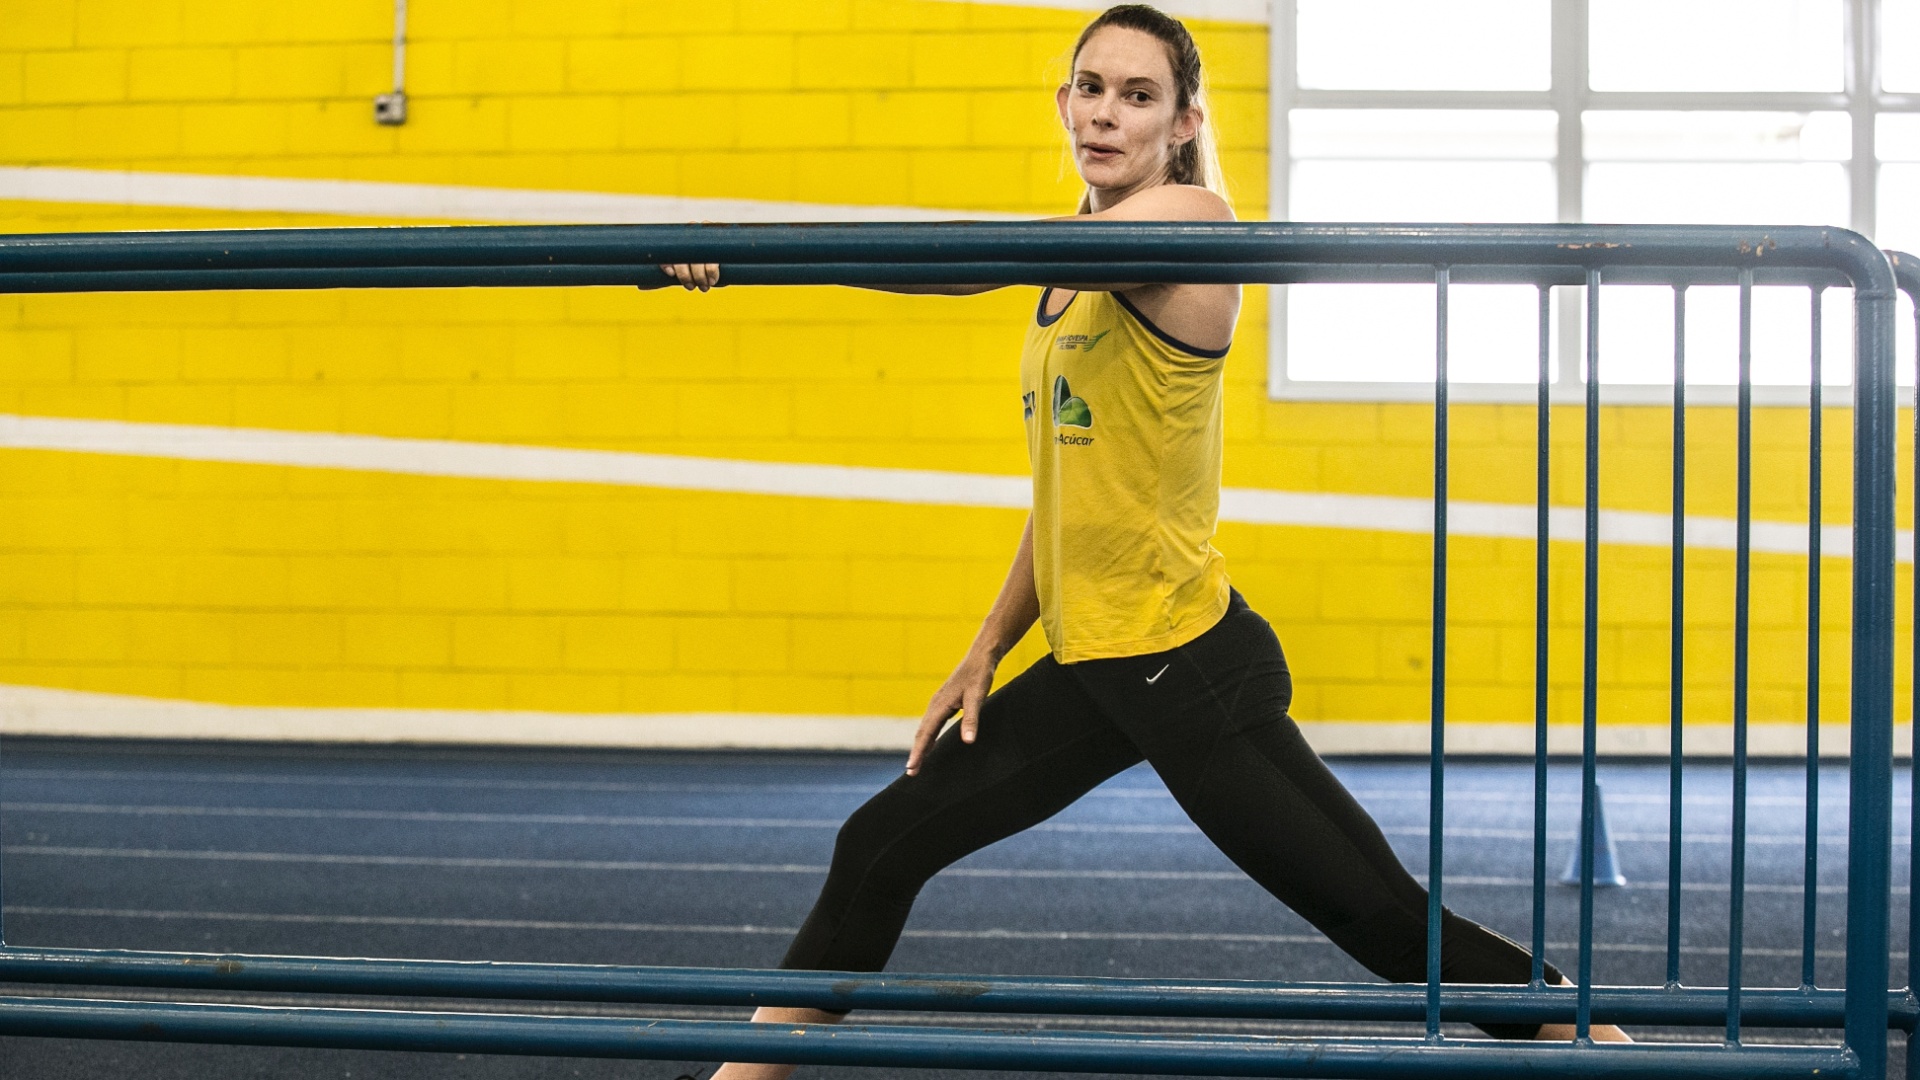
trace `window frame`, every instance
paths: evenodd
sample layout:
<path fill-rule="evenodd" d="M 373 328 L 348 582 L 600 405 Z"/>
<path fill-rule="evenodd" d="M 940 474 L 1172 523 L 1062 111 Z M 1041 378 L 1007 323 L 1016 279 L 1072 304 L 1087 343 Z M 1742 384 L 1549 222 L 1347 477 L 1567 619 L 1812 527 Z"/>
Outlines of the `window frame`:
<path fill-rule="evenodd" d="M 1582 118 L 1587 111 L 1846 112 L 1853 137 L 1847 167 L 1851 228 L 1871 238 L 1876 227 L 1880 164 L 1876 143 L 1876 120 L 1882 113 L 1920 113 L 1920 93 L 1887 93 L 1880 88 L 1880 0 L 1843 0 L 1844 80 L 1841 92 L 1747 92 L 1593 91 L 1589 86 L 1589 0 L 1551 0 L 1551 83 L 1546 91 L 1483 91 L 1319 90 L 1298 85 L 1298 0 L 1271 0 L 1269 28 L 1269 148 L 1268 203 L 1272 220 L 1289 220 L 1292 182 L 1291 111 L 1295 109 L 1510 110 L 1552 111 L 1557 119 L 1554 171 L 1559 222 L 1582 222 L 1586 171 Z M 1270 286 L 1268 398 L 1277 401 L 1395 402 L 1433 400 L 1432 382 L 1291 380 L 1287 373 L 1287 286 Z M 1585 291 L 1557 286 L 1555 403 L 1584 402 L 1581 378 Z M 1454 383 L 1449 388 L 1450 399 L 1464 402 L 1532 402 L 1538 386 L 1530 383 Z M 1602 386 L 1602 400 L 1612 403 L 1671 404 L 1672 385 L 1611 384 Z M 1805 403 L 1810 395 L 1805 387 L 1755 386 L 1752 393 L 1757 404 Z M 1733 403 L 1736 388 L 1688 384 L 1688 400 L 1703 404 Z M 1851 387 L 1827 386 L 1822 398 L 1834 405 L 1851 403 Z M 1902 403 L 1912 401 L 1912 389 L 1902 389 Z"/>

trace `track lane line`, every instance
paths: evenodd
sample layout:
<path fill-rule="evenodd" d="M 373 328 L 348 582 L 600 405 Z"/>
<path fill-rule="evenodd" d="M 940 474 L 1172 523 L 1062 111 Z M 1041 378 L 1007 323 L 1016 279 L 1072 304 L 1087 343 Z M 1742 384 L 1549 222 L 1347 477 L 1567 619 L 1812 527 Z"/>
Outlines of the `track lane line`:
<path fill-rule="evenodd" d="M 665 861 L 532 859 L 131 848 L 37 845 L 10 845 L 0 849 L 0 854 L 35 857 L 275 863 L 279 864 L 466 869 L 527 869 L 605 872 L 712 873 L 825 875 L 830 867 L 823 864 L 669 862 Z M 950 867 L 939 872 L 941 877 L 996 879 L 1154 881 L 1199 881 L 1255 883 L 1241 871 L 1121 870 L 1055 868 L 1039 869 L 975 867 Z M 1463 875 L 1447 875 L 1445 884 L 1471 887 L 1532 888 L 1531 878 Z M 1747 893 L 1799 896 L 1804 892 L 1798 883 L 1747 883 Z M 1727 893 L 1729 883 L 1683 881 L 1682 892 Z M 1845 895 L 1845 885 L 1820 885 L 1818 894 Z M 1637 888 L 1666 890 L 1665 880 L 1637 882 Z M 1893 895 L 1907 895 L 1908 888 L 1895 885 Z"/>
<path fill-rule="evenodd" d="M 15 813 L 75 814 L 135 816 L 378 821 L 435 823 L 555 825 L 618 827 L 647 827 L 839 829 L 845 819 L 500 813 L 256 807 L 223 807 L 190 805 L 0 802 L 0 811 Z M 1192 823 L 1145 824 L 1044 822 L 1025 831 L 1099 834 L 1202 835 Z M 1470 827 L 1444 830 L 1447 837 L 1465 839 L 1532 840 L 1532 830 Z M 1747 844 L 1770 846 L 1801 846 L 1803 837 L 1792 834 L 1748 834 Z M 1615 842 L 1667 842 L 1667 833 L 1613 832 Z M 1716 833 L 1682 833 L 1682 841 L 1691 844 L 1723 844 L 1729 837 Z M 1429 835 L 1425 827 L 1383 826 L 1386 835 L 1415 838 Z M 1846 845 L 1847 834 L 1821 834 L 1821 845 Z M 1577 834 L 1572 830 L 1548 832 L 1549 840 L 1573 840 Z M 1906 838 L 1895 836 L 1894 847 L 1906 846 Z"/>

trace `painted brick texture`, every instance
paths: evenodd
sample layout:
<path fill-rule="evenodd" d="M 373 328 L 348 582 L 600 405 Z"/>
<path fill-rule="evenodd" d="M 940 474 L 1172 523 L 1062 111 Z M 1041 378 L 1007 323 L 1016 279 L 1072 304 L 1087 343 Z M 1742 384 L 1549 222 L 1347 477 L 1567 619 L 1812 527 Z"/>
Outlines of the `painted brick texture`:
<path fill-rule="evenodd" d="M 999 585 L 1022 522 L 1017 512 L 549 484 L 516 484 L 4 450 L 0 461 L 0 682 L 235 703 L 595 711 L 915 715 L 964 649 Z M 373 124 L 370 99 L 388 88 L 391 6 L 367 0 L 313 7 L 210 0 L 16 0 L 0 24 L 0 164 L 1065 213 L 1077 196 L 1050 102 L 1083 12 L 915 0 L 748 0 L 670 6 L 611 0 L 508 0 L 415 7 L 409 56 L 410 122 L 398 129 Z M 1022 475 L 1026 467 L 1014 374 L 1030 290 L 953 301 L 823 289 L 725 290 L 706 296 L 584 289 L 0 297 L 0 412 Z M 1428 707 L 1428 541 L 1360 531 L 1226 525 L 1220 537 L 1237 584 L 1280 630 L 1297 674 L 1297 715 L 1320 720 L 1420 720 Z M 1274 403 L 1265 394 L 1267 297 L 1254 292 L 1228 370 L 1229 485 L 1419 497 L 1431 493 L 1431 415 L 1418 405 Z M 1461 719 L 1525 721 L 1533 709 L 1532 546 L 1464 539 L 1454 542 L 1451 699 Z M 1658 723 L 1666 718 L 1669 640 L 1666 553 L 1609 547 L 1603 557 L 1602 719 Z M 1266 29 L 1198 24 L 1240 213 L 1264 216 Z M 1804 712 L 1805 571 L 1800 559 L 1755 560 L 1755 719 L 1794 720 Z M 1453 413 L 1455 498 L 1528 503 L 1534 486 L 1531 409 L 1459 405 Z M 1732 555 L 1691 552 L 1684 694 L 1694 719 L 1722 722 L 1730 710 Z M 364 224 L 357 218 L 0 201 L 0 231 Z M 1610 407 L 1603 418 L 1609 508 L 1666 510 L 1666 411 Z M 1780 521 L 1806 518 L 1805 410 L 1764 409 L 1756 416 L 1760 514 Z M 1579 549 L 1554 546 L 1550 699 L 1556 720 L 1578 717 Z M 1703 407 L 1691 416 L 1692 513 L 1731 514 L 1732 413 Z M 1824 565 L 1825 714 L 1845 716 L 1847 563 Z M 1553 492 L 1566 505 L 1580 495 L 1579 410 L 1555 410 Z M 1828 414 L 1827 521 L 1847 520 L 1848 415 Z M 1031 636 L 1003 672 L 1039 655 Z"/>

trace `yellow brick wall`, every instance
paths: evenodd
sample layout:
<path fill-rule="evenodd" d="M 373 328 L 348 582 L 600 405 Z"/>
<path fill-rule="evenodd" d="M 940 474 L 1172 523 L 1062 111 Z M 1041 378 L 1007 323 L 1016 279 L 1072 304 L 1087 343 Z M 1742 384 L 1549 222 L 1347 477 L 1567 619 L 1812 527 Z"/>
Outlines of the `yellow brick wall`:
<path fill-rule="evenodd" d="M 963 649 L 997 588 L 1021 524 L 1019 512 L 557 484 L 512 483 L 15 450 L 0 461 L 0 682 L 238 704 L 604 711 L 914 715 Z M 1084 12 L 918 0 L 714 0 L 676 6 L 625 0 L 430 0 L 412 5 L 406 126 L 375 126 L 370 99 L 389 87 L 390 2 L 282 5 L 235 0 L 10 0 L 0 24 L 0 164 L 1057 213 L 1076 201 L 1049 95 Z M 711 296 L 580 289 L 0 297 L 0 411 L 25 415 L 249 427 L 1023 475 L 1025 462 L 1013 373 L 1030 291 L 954 301 L 818 289 L 724 290 Z M 1378 532 L 1227 525 L 1220 536 L 1238 585 L 1280 629 L 1298 676 L 1298 715 L 1315 720 L 1419 720 L 1428 706 L 1428 541 Z M 1274 403 L 1265 395 L 1266 301 L 1252 293 L 1228 370 L 1229 485 L 1417 497 L 1430 493 L 1430 411 L 1410 405 Z M 1462 719 L 1523 720 L 1532 715 L 1532 545 L 1462 538 L 1454 543 L 1452 702 Z M 1610 722 L 1660 722 L 1666 716 L 1666 553 L 1612 546 L 1604 551 L 1603 716 Z M 1240 214 L 1264 217 L 1266 28 L 1197 22 Z M 1754 715 L 1786 721 L 1804 715 L 1804 572 L 1799 559 L 1756 558 Z M 1530 408 L 1456 407 L 1455 498 L 1528 503 L 1533 489 Z M 319 215 L 0 201 L 0 232 L 384 223 Z M 1729 715 L 1732 554 L 1693 551 L 1687 701 L 1700 721 Z M 1606 411 L 1606 506 L 1664 511 L 1668 444 L 1664 409 Z M 1760 516 L 1805 518 L 1804 411 L 1763 409 L 1757 417 Z M 1579 549 L 1555 546 L 1554 717 L 1578 717 Z M 1695 514 L 1732 513 L 1731 411 L 1699 408 L 1691 418 Z M 1826 711 L 1845 716 L 1847 562 L 1827 561 Z M 1556 409 L 1556 500 L 1579 501 L 1579 410 Z M 1847 520 L 1847 414 L 1829 415 L 1828 521 Z M 1031 638 L 1006 671 L 1039 652 Z"/>

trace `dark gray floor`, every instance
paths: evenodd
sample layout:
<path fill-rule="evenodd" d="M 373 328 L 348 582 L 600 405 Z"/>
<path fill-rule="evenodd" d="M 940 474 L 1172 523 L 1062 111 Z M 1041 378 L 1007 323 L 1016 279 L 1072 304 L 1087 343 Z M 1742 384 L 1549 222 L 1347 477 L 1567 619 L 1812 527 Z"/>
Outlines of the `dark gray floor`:
<path fill-rule="evenodd" d="M 677 965 L 773 966 L 811 903 L 839 821 L 899 768 L 893 755 L 396 750 L 8 739 L 3 750 L 5 940 L 22 945 Z M 1127 772 L 1048 824 L 971 857 L 927 887 L 891 970 L 909 971 L 1373 981 L 1303 922 L 1242 877 L 1188 823 L 1149 770 Z M 694 1063 L 572 1061 L 0 1038 L 0 1077 L 290 1077 L 673 1077 Z M 1448 769 L 1447 903 L 1525 943 L 1531 937 L 1531 763 L 1457 762 Z M 1630 886 L 1598 894 L 1596 982 L 1659 985 L 1665 974 L 1668 773 L 1663 765 L 1604 764 L 1605 807 Z M 1801 966 L 1804 767 L 1767 763 L 1751 774 L 1745 984 L 1797 985 Z M 1697 764 L 1686 777 L 1682 981 L 1712 986 L 1726 982 L 1730 775 L 1725 764 Z M 1418 875 L 1426 865 L 1426 763 L 1368 760 L 1335 764 Z M 1844 954 L 1846 771 L 1830 766 L 1822 776 L 1817 975 L 1823 985 L 1839 984 Z M 1556 878 L 1569 856 L 1578 815 L 1578 767 L 1555 764 L 1550 782 L 1549 873 Z M 1570 970 L 1575 962 L 1577 890 L 1548 888 L 1548 954 Z M 1897 785 L 1895 881 L 1908 880 L 1906 770 Z M 1894 896 L 1894 970 L 1904 985 L 1907 890 Z M 1205 1029 L 1304 1032 L 1304 1026 L 1225 1023 Z M 722 1016 L 729 1010 L 653 1010 L 652 1015 Z"/>

